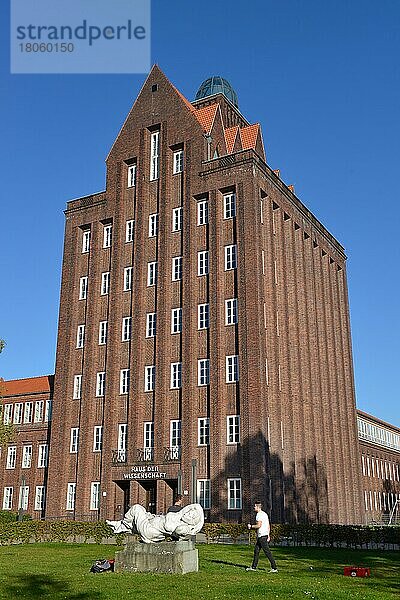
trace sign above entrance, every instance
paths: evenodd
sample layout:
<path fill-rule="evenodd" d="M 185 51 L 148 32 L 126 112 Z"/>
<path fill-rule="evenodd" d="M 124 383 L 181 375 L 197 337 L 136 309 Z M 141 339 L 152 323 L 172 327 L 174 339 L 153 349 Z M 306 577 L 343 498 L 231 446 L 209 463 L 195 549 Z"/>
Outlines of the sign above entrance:
<path fill-rule="evenodd" d="M 154 479 L 163 479 L 167 478 L 167 473 L 160 471 L 159 466 L 149 465 L 144 466 L 133 466 L 130 473 L 124 473 L 122 477 L 126 480 L 131 480 Z"/>

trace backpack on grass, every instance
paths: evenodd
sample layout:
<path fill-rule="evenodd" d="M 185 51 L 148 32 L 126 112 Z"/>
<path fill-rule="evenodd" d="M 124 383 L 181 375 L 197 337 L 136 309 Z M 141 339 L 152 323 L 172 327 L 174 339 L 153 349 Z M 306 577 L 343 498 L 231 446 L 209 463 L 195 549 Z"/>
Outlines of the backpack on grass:
<path fill-rule="evenodd" d="M 100 559 L 95 561 L 90 570 L 90 572 L 96 573 L 100 573 L 109 571 L 113 572 L 114 570 L 114 560 Z"/>

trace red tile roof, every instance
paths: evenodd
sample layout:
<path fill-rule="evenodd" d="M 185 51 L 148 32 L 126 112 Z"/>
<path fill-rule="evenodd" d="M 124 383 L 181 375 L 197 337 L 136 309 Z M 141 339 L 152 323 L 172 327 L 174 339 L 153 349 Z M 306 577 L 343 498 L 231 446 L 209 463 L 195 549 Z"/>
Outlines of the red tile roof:
<path fill-rule="evenodd" d="M 194 115 L 198 120 L 202 126 L 205 132 L 210 132 L 219 106 L 219 103 L 214 104 L 202 107 L 195 111 Z"/>
<path fill-rule="evenodd" d="M 3 388 L 3 395 L 13 395 L 34 393 L 43 392 L 49 392 L 51 388 L 50 383 L 52 376 L 41 376 L 39 377 L 35 377 L 23 379 L 4 381 Z"/>
<path fill-rule="evenodd" d="M 232 153 L 236 138 L 239 128 L 237 125 L 232 127 L 225 129 L 224 134 L 225 132 L 225 139 L 227 148 L 227 152 L 228 154 Z"/>
<path fill-rule="evenodd" d="M 252 148 L 255 149 L 257 140 L 258 133 L 261 125 L 257 124 L 250 125 L 240 129 L 240 133 L 242 142 L 243 149 L 248 149 Z"/>

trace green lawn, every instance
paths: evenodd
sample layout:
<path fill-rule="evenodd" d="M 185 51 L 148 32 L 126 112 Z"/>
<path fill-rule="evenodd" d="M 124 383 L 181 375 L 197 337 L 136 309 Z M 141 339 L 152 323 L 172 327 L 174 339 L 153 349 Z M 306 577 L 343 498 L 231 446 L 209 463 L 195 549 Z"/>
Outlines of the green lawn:
<path fill-rule="evenodd" d="M 184 575 L 123 574 L 90 574 L 89 569 L 96 558 L 113 557 L 116 547 L 112 546 L 49 544 L 28 545 L 0 547 L 0 600 L 15 600 L 21 598 L 62 600 L 123 600 L 132 598 L 166 600 L 234 599 L 345 600 L 374 600 L 398 598 L 400 590 L 399 556 L 396 552 L 333 550 L 310 548 L 272 548 L 280 571 L 276 574 L 269 574 L 269 562 L 261 555 L 258 571 L 246 573 L 245 568 L 251 563 L 252 547 L 243 545 L 198 545 L 200 561 L 200 572 Z M 373 575 L 366 579 L 346 577 L 342 575 L 344 565 L 370 565 Z"/>

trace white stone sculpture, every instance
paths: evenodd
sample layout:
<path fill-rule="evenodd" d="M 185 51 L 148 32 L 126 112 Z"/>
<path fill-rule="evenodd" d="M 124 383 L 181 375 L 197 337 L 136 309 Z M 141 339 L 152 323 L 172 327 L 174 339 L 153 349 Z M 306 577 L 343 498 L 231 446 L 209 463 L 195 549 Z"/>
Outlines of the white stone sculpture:
<path fill-rule="evenodd" d="M 143 542 L 150 543 L 164 541 L 166 536 L 172 536 L 176 539 L 184 540 L 197 533 L 202 529 L 204 522 L 204 514 L 203 509 L 200 504 L 195 503 L 184 507 L 178 512 L 170 512 L 165 515 L 154 515 L 146 511 L 144 507 L 138 504 L 133 505 L 127 512 L 121 521 L 114 521 L 106 520 L 106 523 L 113 529 L 114 533 L 128 533 L 139 534 Z"/>

